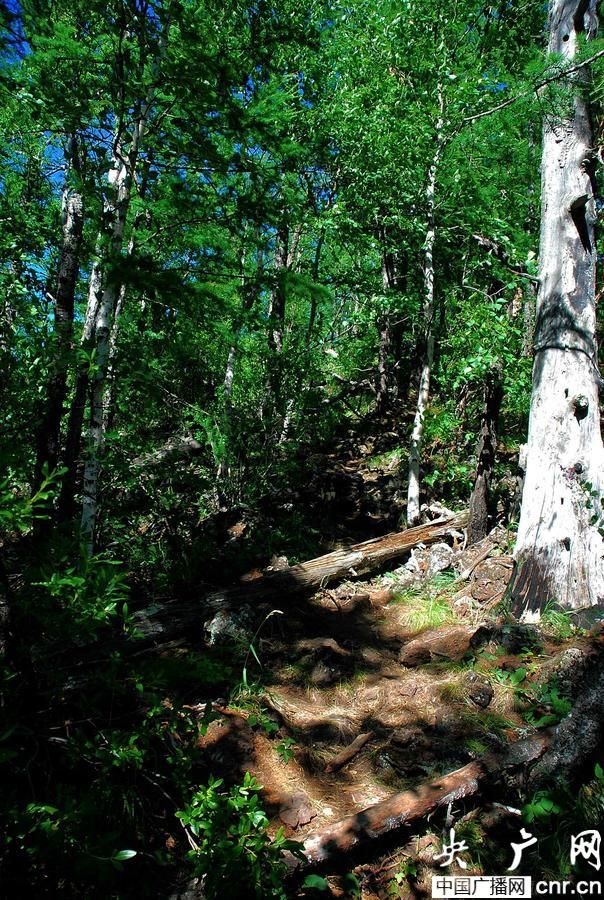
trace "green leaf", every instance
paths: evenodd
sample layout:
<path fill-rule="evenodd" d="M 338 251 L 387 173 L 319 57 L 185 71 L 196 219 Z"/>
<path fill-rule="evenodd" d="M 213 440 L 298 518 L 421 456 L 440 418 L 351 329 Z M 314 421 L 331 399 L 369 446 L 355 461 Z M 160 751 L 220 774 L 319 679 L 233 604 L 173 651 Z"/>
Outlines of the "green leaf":
<path fill-rule="evenodd" d="M 528 671 L 524 668 L 518 668 L 512 673 L 510 677 L 510 681 L 512 685 L 517 685 L 524 681 Z"/>
<path fill-rule="evenodd" d="M 122 861 L 130 859 L 137 855 L 137 851 L 127 849 L 118 851 L 110 858 L 115 861 Z"/>
<path fill-rule="evenodd" d="M 306 877 L 303 883 L 303 887 L 314 890 L 323 891 L 327 891 L 329 887 L 327 880 L 320 876 L 313 874 L 306 876 Z"/>

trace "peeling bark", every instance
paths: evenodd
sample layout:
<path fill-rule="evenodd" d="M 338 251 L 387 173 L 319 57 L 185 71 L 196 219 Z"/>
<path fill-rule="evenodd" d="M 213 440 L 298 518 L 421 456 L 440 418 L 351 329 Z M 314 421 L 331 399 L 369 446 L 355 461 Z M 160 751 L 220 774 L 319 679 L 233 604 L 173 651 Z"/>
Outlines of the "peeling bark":
<path fill-rule="evenodd" d="M 575 94 L 565 115 L 547 115 L 544 124 L 542 171 L 542 211 L 540 257 L 540 287 L 537 300 L 535 331 L 535 351 L 526 472 L 510 596 L 515 613 L 526 618 L 537 615 L 549 601 L 568 609 L 604 604 L 604 543 L 599 530 L 603 522 L 601 501 L 604 485 L 604 452 L 600 430 L 599 399 L 600 376 L 597 366 L 595 296 L 596 251 L 593 230 L 596 216 L 593 182 L 593 143 L 589 109 L 581 93 L 583 69 L 568 78 Z M 557 0 L 550 5 L 549 52 L 559 54 L 569 63 L 575 56 L 579 34 L 595 35 L 595 0 Z"/>

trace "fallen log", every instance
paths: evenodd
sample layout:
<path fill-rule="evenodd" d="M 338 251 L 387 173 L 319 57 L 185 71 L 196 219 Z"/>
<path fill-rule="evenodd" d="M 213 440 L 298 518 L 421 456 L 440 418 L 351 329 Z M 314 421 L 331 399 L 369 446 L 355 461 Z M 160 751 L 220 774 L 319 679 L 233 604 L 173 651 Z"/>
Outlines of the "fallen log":
<path fill-rule="evenodd" d="M 138 469 L 157 466 L 167 460 L 174 461 L 177 459 L 188 459 L 203 454 L 204 446 L 189 435 L 182 437 L 173 437 L 164 442 L 165 443 L 155 450 L 135 458 L 131 462 L 131 466 Z"/>
<path fill-rule="evenodd" d="M 325 766 L 325 773 L 332 773 L 337 771 L 345 765 L 355 757 L 365 745 L 374 735 L 374 731 L 370 731 L 358 735 L 351 744 L 338 754 Z"/>
<path fill-rule="evenodd" d="M 468 520 L 468 512 L 464 511 L 450 518 L 437 520 L 411 528 L 399 533 L 392 533 L 341 549 L 297 565 L 266 573 L 249 582 L 212 593 L 205 600 L 209 607 L 215 609 L 227 604 L 283 596 L 283 594 L 301 593 L 323 587 L 339 579 L 359 576 L 379 568 L 388 562 L 402 556 L 419 544 L 427 545 L 436 542 L 444 537 L 453 529 L 464 527 Z"/>
<path fill-rule="evenodd" d="M 503 753 L 487 753 L 457 770 L 412 790 L 404 791 L 326 827 L 322 831 L 309 835 L 301 845 L 305 860 L 292 857 L 287 860 L 291 871 L 299 872 L 332 860 L 341 854 L 349 852 L 360 844 L 382 837 L 415 821 L 423 818 L 440 808 L 446 808 L 456 800 L 477 795 L 488 781 L 493 780 L 507 770 L 526 765 L 539 759 L 547 749 L 549 738 L 543 735 L 513 744 Z"/>

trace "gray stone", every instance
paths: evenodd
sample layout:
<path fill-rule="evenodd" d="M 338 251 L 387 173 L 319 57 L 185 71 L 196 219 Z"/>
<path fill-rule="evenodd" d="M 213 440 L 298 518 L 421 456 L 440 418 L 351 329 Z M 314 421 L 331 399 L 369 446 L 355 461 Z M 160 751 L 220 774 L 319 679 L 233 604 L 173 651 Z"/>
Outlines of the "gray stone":
<path fill-rule="evenodd" d="M 226 607 L 217 611 L 204 625 L 206 640 L 209 645 L 215 645 L 223 642 L 234 641 L 249 644 L 252 639 L 256 624 L 251 606 L 244 605 L 236 608 Z"/>

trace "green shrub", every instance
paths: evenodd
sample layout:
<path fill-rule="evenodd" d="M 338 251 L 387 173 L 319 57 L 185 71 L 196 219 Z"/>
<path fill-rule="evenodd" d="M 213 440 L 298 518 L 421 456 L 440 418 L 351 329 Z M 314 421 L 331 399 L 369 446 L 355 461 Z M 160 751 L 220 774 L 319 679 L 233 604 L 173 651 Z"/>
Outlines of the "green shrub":
<path fill-rule="evenodd" d="M 261 788 L 251 774 L 245 773 L 243 784 L 224 791 L 222 779 L 211 779 L 208 785 L 196 791 L 190 803 L 176 814 L 189 834 L 191 843 L 195 845 L 188 855 L 192 862 L 195 876 L 203 879 L 205 894 L 210 899 L 224 895 L 227 885 L 229 897 L 235 898 L 255 896 L 259 898 L 285 898 L 283 879 L 286 869 L 282 854 L 286 849 L 300 856 L 300 843 L 285 839 L 283 827 L 279 829 L 272 841 L 267 831 L 268 818 L 260 806 L 258 794 Z"/>

